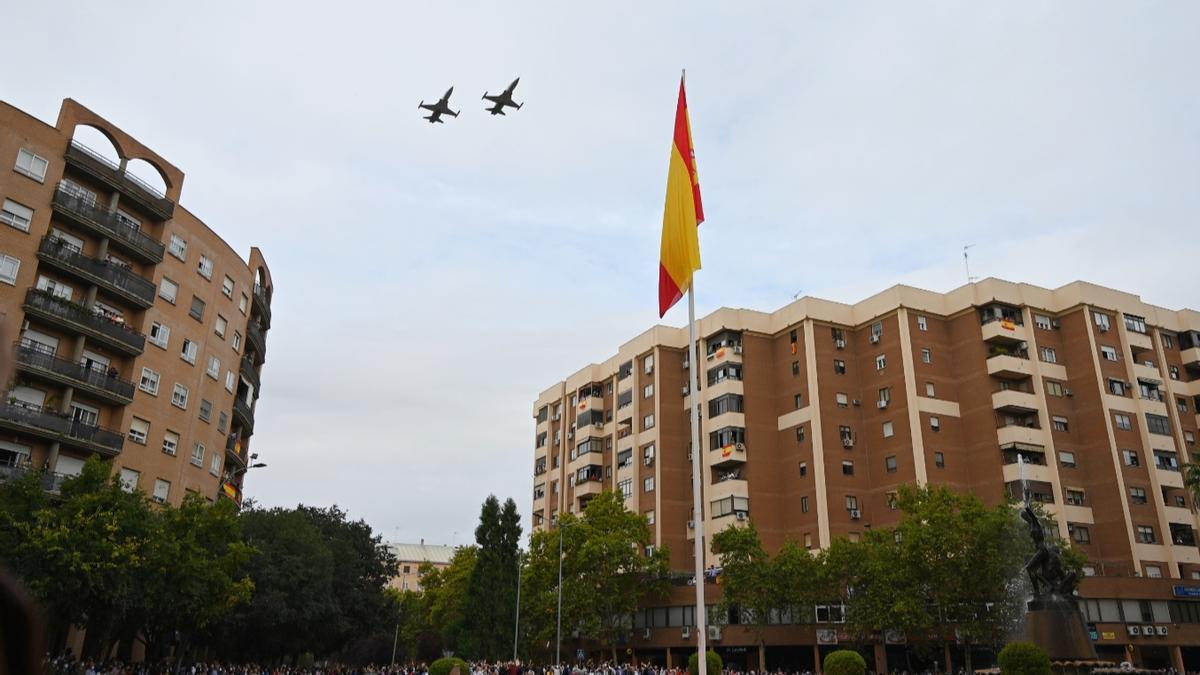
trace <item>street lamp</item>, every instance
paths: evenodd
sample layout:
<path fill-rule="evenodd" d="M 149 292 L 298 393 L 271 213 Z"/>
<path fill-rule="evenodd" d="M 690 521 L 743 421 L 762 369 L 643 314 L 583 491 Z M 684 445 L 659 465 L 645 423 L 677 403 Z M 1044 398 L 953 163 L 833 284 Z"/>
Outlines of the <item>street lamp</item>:
<path fill-rule="evenodd" d="M 561 672 L 561 621 L 562 599 L 563 573 L 563 534 L 562 529 L 578 523 L 578 521 L 564 521 L 560 518 L 555 526 L 559 529 L 559 545 L 558 578 L 557 604 L 556 649 L 555 667 L 557 671 Z"/>
<path fill-rule="evenodd" d="M 517 662 L 517 657 L 519 629 L 520 600 L 521 580 L 523 553 L 518 549 L 517 556 L 517 586 L 515 612 L 514 629 L 513 654 L 513 661 Z"/>

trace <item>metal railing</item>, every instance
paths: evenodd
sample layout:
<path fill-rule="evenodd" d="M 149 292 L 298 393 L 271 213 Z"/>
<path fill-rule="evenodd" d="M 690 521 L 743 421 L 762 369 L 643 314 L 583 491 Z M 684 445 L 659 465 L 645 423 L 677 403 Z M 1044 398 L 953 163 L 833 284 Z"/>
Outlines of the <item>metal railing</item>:
<path fill-rule="evenodd" d="M 270 297 L 267 289 L 263 286 L 256 283 L 253 288 L 253 300 L 256 308 L 263 318 L 265 324 L 269 327 L 271 319 Z"/>
<path fill-rule="evenodd" d="M 39 406 L 13 402 L 0 403 L 0 420 L 24 427 L 30 427 L 63 439 L 67 444 L 77 441 L 115 453 L 121 452 L 125 436 L 119 432 L 83 422 L 62 414 L 48 411 Z"/>
<path fill-rule="evenodd" d="M 247 326 L 247 339 L 258 355 L 258 361 L 261 362 L 265 360 L 265 336 L 260 326 L 254 321 L 250 321 Z"/>
<path fill-rule="evenodd" d="M 107 372 L 101 372 L 80 363 L 60 358 L 46 351 L 40 344 L 28 339 L 23 339 L 17 346 L 17 363 L 23 366 L 59 375 L 126 400 L 132 400 L 135 389 L 134 383 L 117 377 L 115 369 Z"/>
<path fill-rule="evenodd" d="M 234 415 L 240 418 L 247 436 L 253 432 L 254 420 L 253 412 L 249 404 L 239 397 L 236 397 L 234 401 Z"/>
<path fill-rule="evenodd" d="M 149 307 L 153 304 L 156 292 L 155 284 L 119 264 L 86 256 L 67 241 L 49 234 L 43 239 L 39 248 L 39 254 L 42 258 L 57 262 L 85 275 L 90 279 L 144 307 Z"/>
<path fill-rule="evenodd" d="M 70 323 L 82 329 L 116 342 L 140 353 L 144 350 L 145 336 L 124 324 L 95 313 L 82 306 L 57 297 L 48 292 L 32 288 L 27 291 L 25 302 L 26 310 L 49 317 L 53 317 Z"/>
<path fill-rule="evenodd" d="M 121 221 L 115 213 L 111 213 L 63 190 L 60 185 L 53 197 L 53 207 L 63 213 L 111 238 L 128 250 L 139 254 L 144 257 L 147 261 L 157 263 L 162 261 L 165 250 L 164 244 L 144 233 L 138 228 Z"/>
<path fill-rule="evenodd" d="M 97 178 L 116 188 L 154 214 L 164 220 L 172 217 L 175 205 L 162 191 L 127 171 L 82 143 L 72 139 L 66 153 L 66 159 L 92 174 Z"/>
<path fill-rule="evenodd" d="M 254 386 L 256 392 L 260 392 L 261 388 L 260 379 L 253 357 L 248 353 L 241 358 L 241 371 Z"/>
<path fill-rule="evenodd" d="M 38 469 L 10 464 L 0 464 L 0 482 L 19 480 L 27 474 L 38 472 Z M 61 491 L 62 483 L 72 476 L 47 471 L 42 474 L 41 483 L 42 489 L 48 492 L 57 493 Z"/>

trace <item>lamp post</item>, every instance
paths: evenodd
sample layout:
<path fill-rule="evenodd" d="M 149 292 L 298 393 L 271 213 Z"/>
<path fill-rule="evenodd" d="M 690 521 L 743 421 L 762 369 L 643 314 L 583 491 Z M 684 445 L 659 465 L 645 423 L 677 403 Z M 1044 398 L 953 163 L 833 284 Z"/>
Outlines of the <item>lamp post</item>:
<path fill-rule="evenodd" d="M 557 524 L 559 531 L 558 589 L 557 595 L 556 638 L 555 666 L 556 672 L 561 672 L 561 622 L 562 600 L 563 572 L 563 530 L 572 524 L 564 521 L 560 518 Z"/>
<path fill-rule="evenodd" d="M 513 654 L 513 659 L 514 663 L 517 661 L 519 626 L 521 579 L 523 553 L 518 549 L 517 556 L 517 586 L 515 612 L 514 627 Z"/>

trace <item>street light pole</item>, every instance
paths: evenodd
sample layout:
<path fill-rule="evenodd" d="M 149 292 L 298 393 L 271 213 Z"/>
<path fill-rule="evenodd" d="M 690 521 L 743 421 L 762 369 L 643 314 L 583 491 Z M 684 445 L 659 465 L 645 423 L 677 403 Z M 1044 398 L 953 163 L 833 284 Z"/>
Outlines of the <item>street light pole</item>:
<path fill-rule="evenodd" d="M 517 660 L 518 640 L 519 632 L 520 597 L 522 565 L 522 554 L 518 550 L 517 557 L 517 585 L 514 629 L 513 652 L 513 658 L 514 664 Z"/>
<path fill-rule="evenodd" d="M 561 643 L 561 621 L 563 570 L 563 541 L 564 527 L 561 518 L 558 524 L 559 545 L 558 566 L 558 591 L 556 621 L 557 619 L 556 636 L 556 648 L 555 665 L 556 673 L 561 673 L 561 661 L 560 657 Z"/>

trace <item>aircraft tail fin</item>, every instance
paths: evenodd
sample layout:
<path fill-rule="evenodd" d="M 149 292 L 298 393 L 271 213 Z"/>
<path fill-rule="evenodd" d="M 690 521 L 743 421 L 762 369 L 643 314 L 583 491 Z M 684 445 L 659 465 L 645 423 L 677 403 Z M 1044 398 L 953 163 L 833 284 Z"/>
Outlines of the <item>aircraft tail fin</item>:
<path fill-rule="evenodd" d="M 424 105 L 424 104 L 423 100 L 421 100 L 418 106 L 418 109 L 421 109 Z"/>
<path fill-rule="evenodd" d="M 485 93 L 481 98 L 481 100 L 487 100 L 489 93 L 488 91 L 485 91 Z"/>
<path fill-rule="evenodd" d="M 517 109 L 521 109 L 523 106 L 523 102 L 521 103 L 516 104 Z"/>

